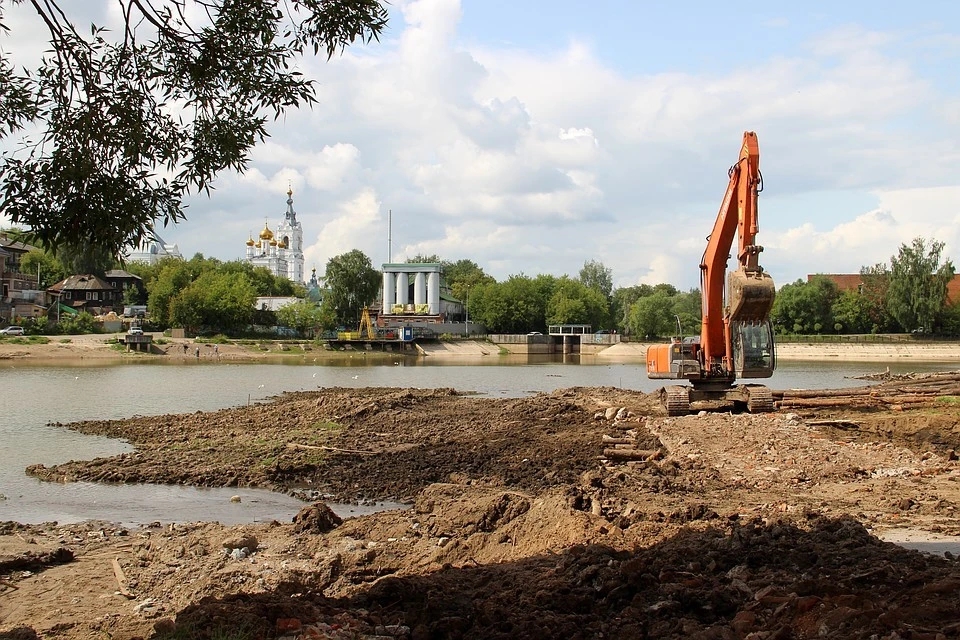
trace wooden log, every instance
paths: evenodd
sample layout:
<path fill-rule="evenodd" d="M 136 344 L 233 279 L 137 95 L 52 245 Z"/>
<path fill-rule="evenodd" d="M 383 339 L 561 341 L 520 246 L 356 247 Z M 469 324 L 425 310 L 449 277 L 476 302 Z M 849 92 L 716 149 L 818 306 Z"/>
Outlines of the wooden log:
<path fill-rule="evenodd" d="M 118 585 L 118 591 L 125 597 L 129 599 L 134 598 L 134 595 L 127 588 L 127 579 L 121 567 L 117 558 L 112 558 L 112 565 L 113 569 Z"/>
<path fill-rule="evenodd" d="M 602 435 L 602 442 L 605 444 L 610 444 L 614 445 L 619 444 L 636 444 L 636 438 L 616 437 L 606 435 Z"/>
<path fill-rule="evenodd" d="M 604 457 L 615 459 L 630 460 L 644 460 L 653 459 L 659 455 L 659 451 L 657 450 L 618 449 L 614 448 L 606 448 L 603 452 Z"/>
<path fill-rule="evenodd" d="M 870 404 L 876 401 L 869 398 L 857 397 L 842 397 L 840 398 L 814 398 L 784 399 L 780 405 L 782 409 L 797 408 L 830 407 L 855 406 L 862 406 Z"/>
<path fill-rule="evenodd" d="M 909 395 L 895 395 L 879 397 L 878 401 L 888 404 L 906 404 L 929 403 L 936 397 L 928 395 L 921 395 L 911 394 Z"/>
<path fill-rule="evenodd" d="M 827 389 L 817 390 L 813 389 L 791 390 L 784 390 L 782 393 L 782 400 L 794 399 L 821 398 L 855 396 L 870 396 L 874 389 L 867 387 L 863 388 Z"/>

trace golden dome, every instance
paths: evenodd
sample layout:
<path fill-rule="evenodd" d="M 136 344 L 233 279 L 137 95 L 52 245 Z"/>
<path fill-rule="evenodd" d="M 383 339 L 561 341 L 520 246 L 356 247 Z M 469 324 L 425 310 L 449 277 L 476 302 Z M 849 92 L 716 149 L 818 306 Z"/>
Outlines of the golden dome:
<path fill-rule="evenodd" d="M 276 240 L 271 238 L 271 239 L 269 242 L 270 246 L 277 246 L 278 244 Z"/>
<path fill-rule="evenodd" d="M 257 248 L 261 248 L 262 244 L 261 245 L 261 241 L 258 240 L 255 244 L 255 245 Z"/>
<path fill-rule="evenodd" d="M 269 228 L 265 221 L 265 226 L 263 230 L 259 234 L 260 239 L 265 240 L 269 240 L 273 239 L 274 235 L 272 231 Z"/>
<path fill-rule="evenodd" d="M 287 247 L 287 245 L 281 240 L 278 244 L 277 242 L 277 247 L 281 249 L 286 249 Z"/>
<path fill-rule="evenodd" d="M 251 247 L 254 246 L 255 243 L 251 236 L 246 242 L 246 245 Z"/>

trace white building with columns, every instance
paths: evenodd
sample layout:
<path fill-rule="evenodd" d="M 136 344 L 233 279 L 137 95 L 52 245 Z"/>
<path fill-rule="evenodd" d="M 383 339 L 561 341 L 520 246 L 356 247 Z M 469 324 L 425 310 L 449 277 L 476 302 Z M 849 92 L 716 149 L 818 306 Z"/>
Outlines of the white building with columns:
<path fill-rule="evenodd" d="M 438 263 L 388 263 L 382 265 L 383 275 L 382 297 L 383 303 L 381 315 L 407 315 L 411 314 L 437 316 L 441 315 L 441 276 L 442 266 Z"/>

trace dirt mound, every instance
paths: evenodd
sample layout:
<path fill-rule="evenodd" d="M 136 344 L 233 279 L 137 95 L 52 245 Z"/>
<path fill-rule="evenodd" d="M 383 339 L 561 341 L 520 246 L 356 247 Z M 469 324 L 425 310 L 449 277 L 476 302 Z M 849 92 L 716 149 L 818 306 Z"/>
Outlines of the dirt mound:
<path fill-rule="evenodd" d="M 294 531 L 297 533 L 316 533 L 320 534 L 328 532 L 343 523 L 343 520 L 338 516 L 325 504 L 320 501 L 300 510 L 293 519 L 294 525 Z"/>
<path fill-rule="evenodd" d="M 132 455 L 30 470 L 42 478 L 266 486 L 300 493 L 312 499 L 407 498 L 412 508 L 334 522 L 322 506 L 307 507 L 296 522 L 225 527 L 208 523 L 125 530 L 97 522 L 69 527 L 0 525 L 0 556 L 10 559 L 53 558 L 60 548 L 73 554 L 72 562 L 10 565 L 0 581 L 0 629 L 66 638 L 205 637 L 450 638 L 468 637 L 931 638 L 960 636 L 960 569 L 953 556 L 934 557 L 884 543 L 871 534 L 890 528 L 960 534 L 960 463 L 954 450 L 960 407 L 935 393 L 896 392 L 921 400 L 884 407 L 883 401 L 750 416 L 718 410 L 676 418 L 665 416 L 655 396 L 609 388 L 575 388 L 518 399 L 477 398 L 442 389 L 333 389 L 284 395 L 268 403 L 217 412 L 79 423 L 68 427 L 128 439 L 138 448 Z"/>

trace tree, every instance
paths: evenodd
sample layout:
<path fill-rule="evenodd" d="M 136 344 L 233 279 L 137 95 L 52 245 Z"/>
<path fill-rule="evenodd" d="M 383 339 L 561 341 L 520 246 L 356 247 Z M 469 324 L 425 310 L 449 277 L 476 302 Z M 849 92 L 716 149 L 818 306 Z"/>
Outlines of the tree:
<path fill-rule="evenodd" d="M 454 297 L 469 304 L 470 292 L 482 283 L 492 283 L 496 281 L 485 273 L 481 267 L 471 260 L 463 259 L 454 262 L 442 262 L 444 279 Z"/>
<path fill-rule="evenodd" d="M 834 331 L 834 321 L 831 313 L 833 305 L 839 294 L 836 284 L 827 278 L 815 277 L 809 282 L 798 280 L 791 284 L 784 285 L 777 293 L 771 313 L 771 320 L 775 326 L 788 333 L 805 334 L 815 334 Z"/>
<path fill-rule="evenodd" d="M 648 296 L 641 297 L 631 306 L 629 318 L 631 334 L 640 337 L 655 337 L 673 335 L 677 331 L 676 319 L 673 312 L 672 298 L 664 291 L 660 290 Z"/>
<path fill-rule="evenodd" d="M 887 295 L 887 307 L 890 313 L 905 330 L 932 331 L 939 326 L 947 303 L 947 286 L 956 272 L 951 260 L 947 259 L 941 264 L 941 258 L 944 242 L 931 241 L 929 247 L 923 237 L 916 237 L 910 245 L 901 244 L 898 255 L 891 257 L 891 265 Z"/>
<path fill-rule="evenodd" d="M 631 330 L 629 318 L 632 305 L 641 297 L 653 294 L 653 287 L 645 284 L 635 286 L 618 288 L 613 294 L 613 300 L 611 306 L 611 313 L 614 322 L 620 333 L 626 336 L 631 335 Z"/>
<path fill-rule="evenodd" d="M 879 263 L 870 267 L 865 266 L 860 269 L 861 282 L 860 291 L 864 313 L 868 316 L 870 323 L 867 329 L 872 333 L 902 330 L 890 314 L 887 308 L 887 300 L 890 281 L 888 269 L 886 263 Z"/>
<path fill-rule="evenodd" d="M 485 325 L 491 333 L 526 333 L 532 330 L 542 330 L 546 328 L 546 313 L 547 303 L 553 294 L 558 280 L 551 275 L 541 275 L 533 278 L 521 274 L 510 276 L 504 283 L 484 282 L 470 290 L 470 319 Z"/>
<path fill-rule="evenodd" d="M 601 293 L 605 298 L 610 299 L 613 289 L 612 274 L 612 270 L 604 266 L 602 262 L 595 260 L 590 260 L 585 262 L 579 273 L 579 279 L 584 285 Z"/>
<path fill-rule="evenodd" d="M 867 299 L 860 292 L 849 290 L 840 294 L 834 303 L 831 310 L 834 321 L 834 329 L 840 333 L 869 333 L 873 326 L 867 310 Z"/>
<path fill-rule="evenodd" d="M 212 332 L 235 333 L 244 329 L 252 317 L 256 296 L 256 291 L 246 274 L 207 270 L 188 285 L 172 300 L 170 307 L 170 317 L 173 324 L 185 327 L 193 331 L 207 330 Z"/>
<path fill-rule="evenodd" d="M 352 42 L 376 40 L 386 24 L 387 10 L 378 0 L 292 0 L 286 4 L 267 0 L 171 0 L 161 3 L 118 0 L 124 28 L 115 34 L 99 26 L 79 27 L 69 12 L 72 4 L 51 0 L 29 3 L 39 16 L 37 30 L 45 29 L 50 51 L 35 69 L 17 70 L 7 57 L 0 59 L 0 137 L 22 136 L 16 152 L 4 154 L 0 167 L 0 214 L 29 227 L 44 247 L 59 252 L 62 246 L 105 252 L 112 257 L 152 236 L 155 227 L 184 219 L 182 199 L 192 192 L 208 192 L 217 174 L 224 169 L 245 170 L 251 148 L 266 138 L 268 117 L 279 118 L 289 109 L 315 102 L 314 83 L 296 70 L 298 57 L 323 50 L 329 58 Z M 3 21 L 3 9 L 20 0 L 0 0 L 0 31 L 10 31 Z"/>
<path fill-rule="evenodd" d="M 546 324 L 589 324 L 596 328 L 603 328 L 609 323 L 609 306 L 606 299 L 600 291 L 587 286 L 579 280 L 573 280 L 565 276 L 557 280 L 554 292 L 546 306 Z"/>
<path fill-rule="evenodd" d="M 306 300 L 302 300 L 280 307 L 276 312 L 277 319 L 281 325 L 292 328 L 301 334 L 316 333 L 324 329 L 331 329 L 336 326 L 335 318 L 328 308 L 319 306 L 312 302 Z"/>
<path fill-rule="evenodd" d="M 362 308 L 375 300 L 378 294 L 381 281 L 380 273 L 375 270 L 369 257 L 359 250 L 355 249 L 347 253 L 331 258 L 326 265 L 326 282 L 328 294 L 325 300 L 333 310 L 338 326 L 354 327 L 359 325 Z"/>
<path fill-rule="evenodd" d="M 45 289 L 54 284 L 63 280 L 67 276 L 60 261 L 45 251 L 37 248 L 26 253 L 21 259 L 20 268 L 21 272 L 31 274 L 39 274 L 40 280 L 39 285 L 40 289 Z"/>

